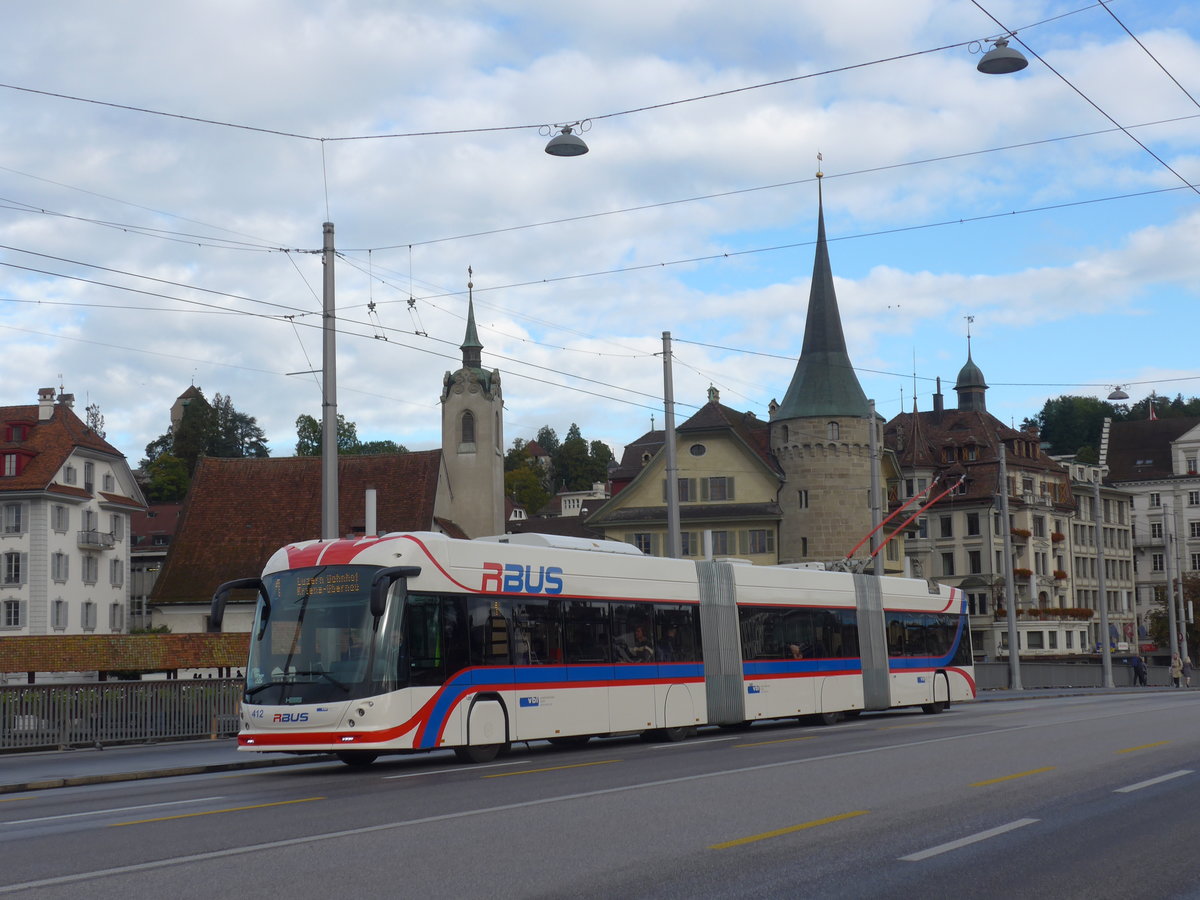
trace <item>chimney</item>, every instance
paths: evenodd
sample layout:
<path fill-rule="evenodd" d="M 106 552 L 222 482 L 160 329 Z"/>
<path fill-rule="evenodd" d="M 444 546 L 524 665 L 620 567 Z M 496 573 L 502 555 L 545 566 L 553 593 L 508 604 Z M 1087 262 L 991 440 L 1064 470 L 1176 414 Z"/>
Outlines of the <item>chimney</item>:
<path fill-rule="evenodd" d="M 940 421 L 944 408 L 944 402 L 941 388 L 940 375 L 936 380 L 936 391 L 933 398 L 933 410 L 935 414 L 935 420 Z"/>
<path fill-rule="evenodd" d="M 68 409 L 72 409 L 74 402 L 74 395 L 69 393 L 60 393 L 57 398 L 58 403 Z"/>
<path fill-rule="evenodd" d="M 375 488 L 367 488 L 365 494 L 365 525 L 364 534 L 369 537 L 377 535 L 377 493 Z"/>
<path fill-rule="evenodd" d="M 39 421 L 47 421 L 53 416 L 54 396 L 54 390 L 51 386 L 50 388 L 42 388 L 38 390 L 39 410 Z"/>

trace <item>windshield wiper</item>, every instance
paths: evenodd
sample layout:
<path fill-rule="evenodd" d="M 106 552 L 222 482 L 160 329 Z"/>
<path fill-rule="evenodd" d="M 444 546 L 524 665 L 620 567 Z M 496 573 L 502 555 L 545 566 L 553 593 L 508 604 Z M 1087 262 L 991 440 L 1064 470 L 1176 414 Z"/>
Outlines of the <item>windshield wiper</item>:
<path fill-rule="evenodd" d="M 325 678 L 331 683 L 340 688 L 345 692 L 350 692 L 350 687 L 337 679 L 325 671 L 314 671 L 303 671 L 294 673 L 295 675 L 306 676 L 317 676 Z"/>

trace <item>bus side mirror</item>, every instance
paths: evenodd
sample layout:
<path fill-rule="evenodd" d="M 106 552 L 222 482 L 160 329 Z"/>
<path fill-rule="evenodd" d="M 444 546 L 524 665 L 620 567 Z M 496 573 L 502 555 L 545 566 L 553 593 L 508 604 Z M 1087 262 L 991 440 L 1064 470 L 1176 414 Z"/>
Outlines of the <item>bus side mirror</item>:
<path fill-rule="evenodd" d="M 399 580 L 418 576 L 422 569 L 418 566 L 397 566 L 381 569 L 375 575 L 372 582 L 370 596 L 370 611 L 373 617 L 377 619 L 381 617 L 386 610 L 388 592 L 393 584 Z M 406 590 L 406 585 L 402 585 L 402 597 Z"/>
<path fill-rule="evenodd" d="M 233 580 L 220 585 L 214 593 L 212 600 L 208 625 L 208 633 L 220 633 L 222 629 L 223 618 L 228 595 L 232 590 L 252 588 L 256 589 L 263 601 L 264 606 L 262 620 L 264 625 L 269 618 L 270 612 L 270 602 L 265 585 L 260 577 L 253 577 Z"/>

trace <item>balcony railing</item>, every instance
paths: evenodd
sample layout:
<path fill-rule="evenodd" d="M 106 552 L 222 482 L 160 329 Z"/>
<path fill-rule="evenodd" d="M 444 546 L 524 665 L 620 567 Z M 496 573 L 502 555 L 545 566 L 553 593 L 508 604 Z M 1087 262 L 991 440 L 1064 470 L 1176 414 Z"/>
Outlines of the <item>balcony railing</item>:
<path fill-rule="evenodd" d="M 78 533 L 78 547 L 82 549 L 92 549 L 101 550 L 112 549 L 115 545 L 115 539 L 112 533 L 108 533 L 92 530 L 83 530 Z"/>

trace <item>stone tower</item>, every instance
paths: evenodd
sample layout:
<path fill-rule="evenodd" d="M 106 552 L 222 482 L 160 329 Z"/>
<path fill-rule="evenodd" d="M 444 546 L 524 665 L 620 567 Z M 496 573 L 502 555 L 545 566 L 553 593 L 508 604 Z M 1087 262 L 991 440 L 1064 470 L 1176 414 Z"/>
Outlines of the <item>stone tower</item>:
<path fill-rule="evenodd" d="M 823 218 L 823 201 L 819 186 L 818 233 L 802 351 L 783 401 L 771 407 L 770 446 L 786 477 L 778 500 L 782 513 L 778 550 L 779 562 L 830 561 L 844 557 L 872 528 L 870 501 L 871 460 L 869 450 L 871 419 L 870 407 L 847 354 L 828 253 Z"/>
<path fill-rule="evenodd" d="M 440 479 L 438 507 L 472 538 L 504 533 L 503 404 L 499 371 L 484 369 L 481 364 L 481 344 L 477 332 L 473 309 L 473 298 L 469 297 L 466 333 L 462 346 L 462 368 L 444 375 L 442 397 L 442 451 L 444 463 L 444 478 Z"/>

